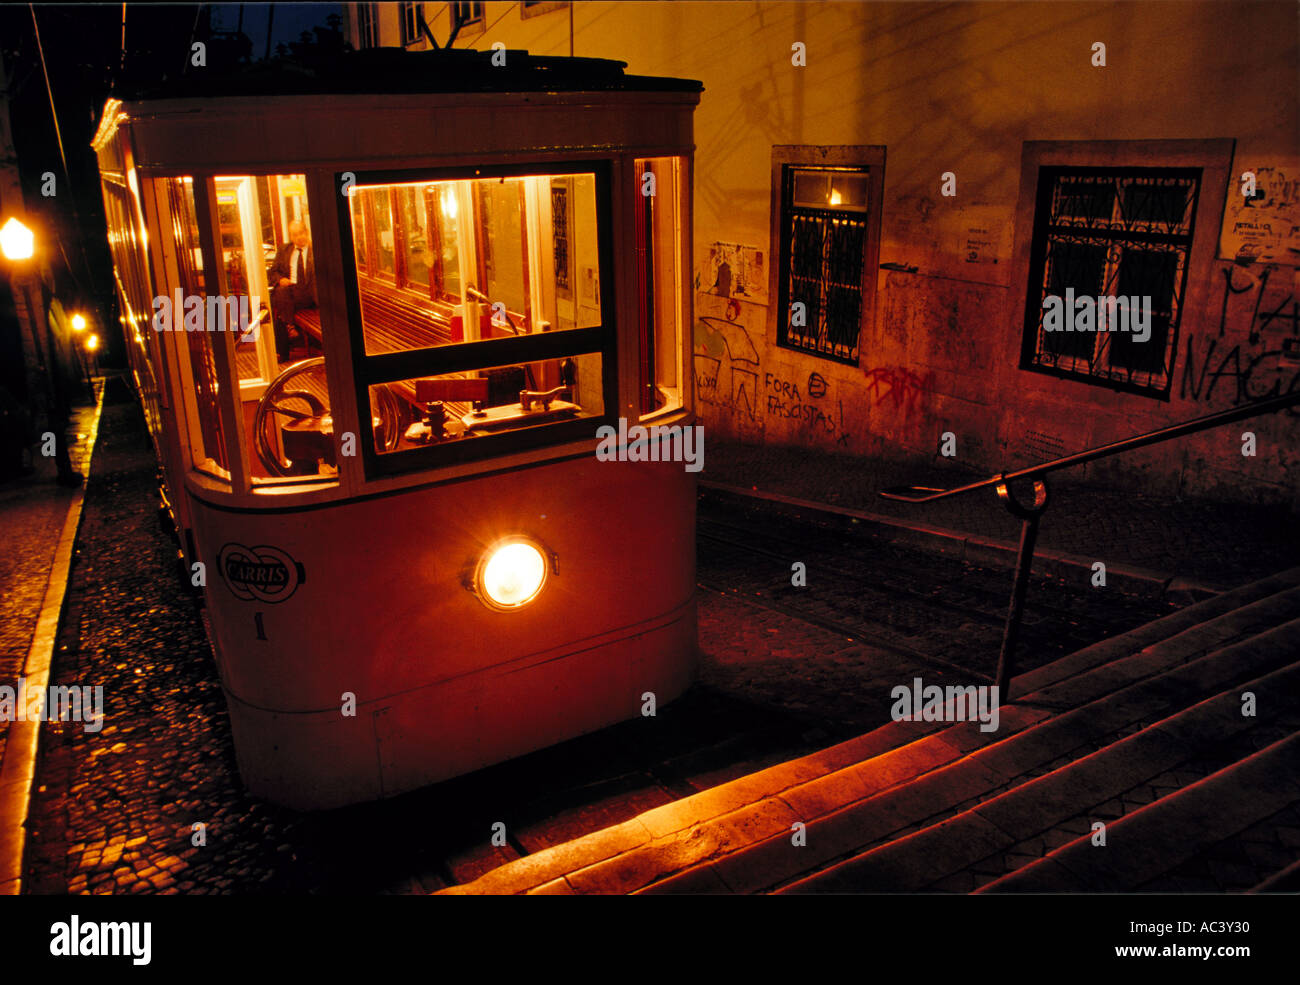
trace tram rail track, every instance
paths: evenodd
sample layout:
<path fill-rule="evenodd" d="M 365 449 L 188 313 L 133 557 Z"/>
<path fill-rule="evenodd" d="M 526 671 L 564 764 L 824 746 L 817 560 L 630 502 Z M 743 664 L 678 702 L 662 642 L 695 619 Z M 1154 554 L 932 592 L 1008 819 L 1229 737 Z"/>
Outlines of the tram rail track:
<path fill-rule="evenodd" d="M 891 542 L 873 535 L 838 530 L 818 517 L 793 517 L 782 511 L 715 501 L 702 495 L 697 515 L 697 583 L 707 590 L 736 595 L 748 602 L 881 647 L 891 653 L 925 659 L 986 679 L 1000 643 L 1010 586 L 1010 574 Z M 1113 592 L 1089 594 L 1094 589 L 1069 585 L 1042 575 L 1033 580 L 1022 638 L 1026 669 L 1151 618 L 1153 609 L 1161 615 L 1175 606 Z M 804 561 L 809 578 L 817 578 L 817 592 L 791 585 L 791 564 Z M 953 657 L 971 651 L 972 661 Z"/>

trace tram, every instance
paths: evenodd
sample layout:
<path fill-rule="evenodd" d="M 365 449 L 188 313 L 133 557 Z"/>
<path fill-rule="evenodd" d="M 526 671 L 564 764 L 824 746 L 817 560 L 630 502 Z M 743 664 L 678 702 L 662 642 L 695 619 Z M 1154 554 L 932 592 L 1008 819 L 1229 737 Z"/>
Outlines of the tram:
<path fill-rule="evenodd" d="M 628 75 L 621 61 L 535 57 L 520 52 L 423 51 L 350 52 L 328 72 L 184 80 L 107 102 L 95 141 L 130 366 L 160 462 L 160 485 L 187 567 L 202 591 L 243 782 L 253 795 L 304 810 L 378 799 L 479 769 L 642 714 L 680 695 L 695 678 L 694 537 L 695 474 L 666 455 L 596 455 L 599 434 L 626 421 L 665 435 L 694 421 L 690 364 L 692 123 L 699 82 Z"/>

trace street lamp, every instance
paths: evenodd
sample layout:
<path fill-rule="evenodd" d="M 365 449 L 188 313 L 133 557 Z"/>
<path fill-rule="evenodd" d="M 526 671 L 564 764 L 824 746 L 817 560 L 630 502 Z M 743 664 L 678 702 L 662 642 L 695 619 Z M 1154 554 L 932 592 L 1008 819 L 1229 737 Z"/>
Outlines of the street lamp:
<path fill-rule="evenodd" d="M 93 386 L 88 366 L 81 350 L 74 343 L 72 347 L 76 355 L 79 368 L 87 389 L 91 391 L 93 398 Z M 88 325 L 84 315 L 75 312 L 70 320 L 71 329 L 75 334 L 84 331 Z"/>
<path fill-rule="evenodd" d="M 72 468 L 68 453 L 66 437 L 68 413 L 64 388 L 58 377 L 58 369 L 48 321 L 34 303 L 31 288 L 32 275 L 28 264 L 35 256 L 35 233 L 16 217 L 10 217 L 0 228 L 0 254 L 13 265 L 12 280 L 22 293 L 25 317 L 32 341 L 38 363 L 43 362 L 50 403 L 46 411 L 48 426 L 56 433 L 55 458 L 59 483 L 65 485 L 79 485 L 83 477 Z"/>
<path fill-rule="evenodd" d="M 97 334 L 91 334 L 86 340 L 86 349 L 91 354 L 92 360 L 92 375 L 97 375 L 98 372 L 96 352 L 99 346 L 99 339 Z"/>
<path fill-rule="evenodd" d="M 33 231 L 15 217 L 11 217 L 0 229 L 0 250 L 6 259 L 13 261 L 30 260 L 34 256 L 35 248 L 35 237 Z"/>

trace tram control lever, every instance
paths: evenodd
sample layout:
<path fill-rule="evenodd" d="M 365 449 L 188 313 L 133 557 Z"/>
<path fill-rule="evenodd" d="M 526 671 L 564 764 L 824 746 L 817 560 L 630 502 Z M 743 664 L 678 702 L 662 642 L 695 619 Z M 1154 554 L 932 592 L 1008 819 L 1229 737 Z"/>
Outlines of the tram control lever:
<path fill-rule="evenodd" d="M 491 299 L 471 285 L 465 287 L 465 294 L 474 301 L 491 309 L 495 306 Z M 514 335 L 528 334 L 521 330 L 519 326 L 515 324 L 504 304 L 501 304 L 501 312 Z"/>
<path fill-rule="evenodd" d="M 552 401 L 559 398 L 571 401 L 572 399 L 570 386 L 566 384 L 554 388 L 548 391 L 541 391 L 521 390 L 519 396 L 519 402 L 522 410 L 525 414 L 532 409 L 534 403 L 541 403 L 544 410 L 549 410 Z"/>

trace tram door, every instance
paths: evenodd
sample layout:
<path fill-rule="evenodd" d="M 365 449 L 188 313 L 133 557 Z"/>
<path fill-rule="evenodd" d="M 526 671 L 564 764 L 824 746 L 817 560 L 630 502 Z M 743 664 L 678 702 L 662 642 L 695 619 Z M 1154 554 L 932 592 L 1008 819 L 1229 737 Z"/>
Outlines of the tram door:
<path fill-rule="evenodd" d="M 223 262 L 227 295 L 250 298 L 250 316 L 261 316 L 254 331 L 240 335 L 235 346 L 241 401 L 257 401 L 277 373 L 276 353 L 268 314 L 270 301 L 267 279 L 268 262 L 261 232 L 260 211 L 252 177 L 234 178 L 216 178 L 216 187 Z"/>

